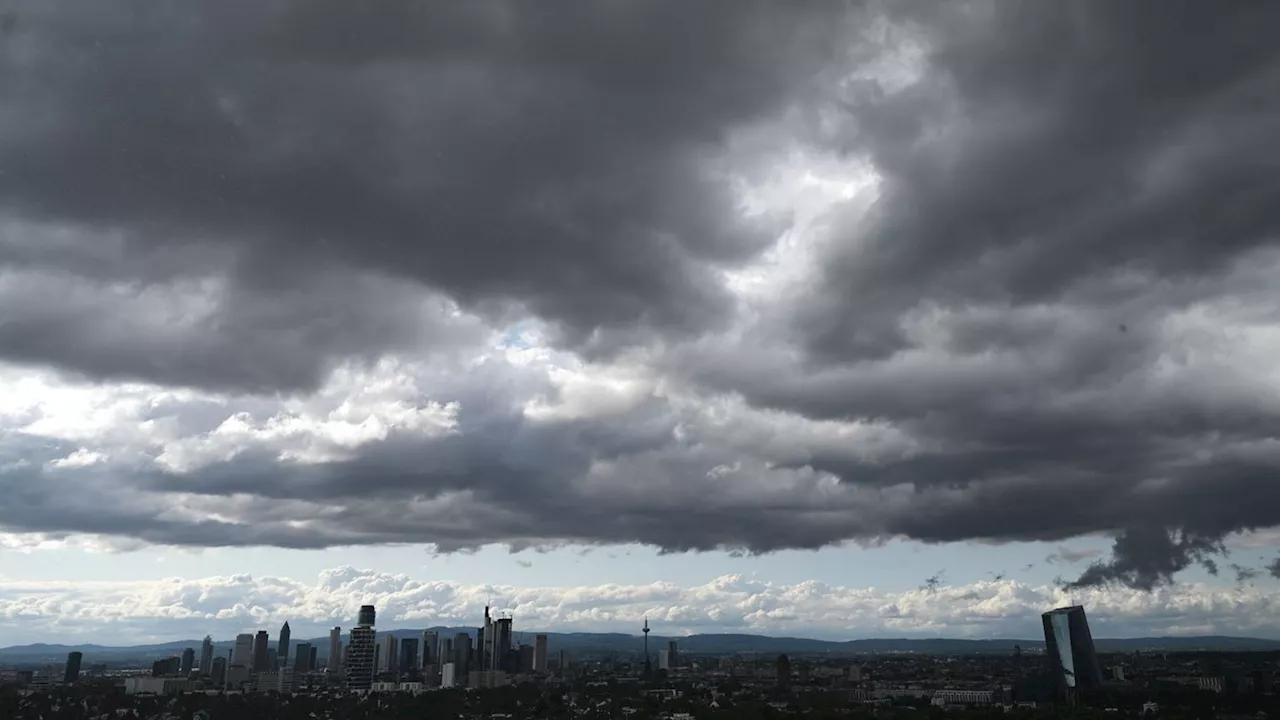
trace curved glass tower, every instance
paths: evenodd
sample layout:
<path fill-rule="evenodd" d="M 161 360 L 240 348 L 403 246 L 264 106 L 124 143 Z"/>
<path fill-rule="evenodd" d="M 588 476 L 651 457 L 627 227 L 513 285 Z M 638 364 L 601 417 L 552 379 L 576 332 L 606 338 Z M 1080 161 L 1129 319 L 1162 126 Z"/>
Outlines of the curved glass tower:
<path fill-rule="evenodd" d="M 1049 611 L 1042 615 L 1046 646 L 1046 658 L 1055 683 L 1061 693 L 1072 694 L 1076 691 L 1100 688 L 1102 684 L 1102 673 L 1083 606 L 1070 606 Z"/>

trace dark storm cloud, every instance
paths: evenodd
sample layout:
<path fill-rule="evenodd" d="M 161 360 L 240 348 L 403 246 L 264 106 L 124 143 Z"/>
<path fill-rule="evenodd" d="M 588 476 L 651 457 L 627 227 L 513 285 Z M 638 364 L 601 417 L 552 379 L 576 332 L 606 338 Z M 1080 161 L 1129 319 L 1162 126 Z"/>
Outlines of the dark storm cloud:
<path fill-rule="evenodd" d="M 1219 572 L 1213 556 L 1225 552 L 1221 537 L 1201 536 L 1191 533 L 1173 533 L 1161 527 L 1148 526 L 1137 530 L 1127 530 L 1118 535 L 1113 546 L 1111 560 L 1095 562 L 1075 581 L 1068 584 L 1067 588 L 1072 589 L 1119 582 L 1138 589 L 1149 590 L 1171 581 L 1174 576 L 1194 563 L 1202 564 L 1213 576 Z"/>
<path fill-rule="evenodd" d="M 1057 5 L 978 3 L 961 13 L 954 4 L 932 4 L 923 20 L 933 46 L 925 79 L 906 91 L 873 101 L 851 100 L 850 142 L 868 153 L 883 179 L 882 196 L 856 241 L 837 246 L 799 330 L 811 351 L 830 360 L 883 356 L 910 345 L 896 323 L 902 313 L 924 303 L 1051 303 L 1119 276 L 1213 275 L 1247 251 L 1274 241 L 1280 222 L 1273 200 L 1280 190 L 1276 160 L 1256 148 L 1280 131 L 1280 65 L 1268 30 L 1280 17 L 1280 8 L 1251 4 L 1226 8 L 1193 2 L 1116 4 L 1098 1 Z M 973 339 L 983 345 L 1017 343 L 1031 339 L 1002 324 Z M 1135 326 L 1139 318 L 1114 317 L 1108 327 Z M 1116 303 L 1118 288 L 1098 302 Z"/>
<path fill-rule="evenodd" d="M 660 337 L 645 359 L 670 387 L 611 415 L 533 420 L 521 406 L 560 392 L 535 371 L 489 363 L 422 380 L 418 402 L 458 402 L 457 428 L 434 436 L 396 430 L 334 462 L 287 463 L 271 442 L 228 451 L 190 471 L 142 467 L 128 455 L 75 471 L 55 465 L 75 447 L 12 450 L 31 464 L 0 463 L 0 482 L 19 489 L 0 509 L 0 526 L 47 533 L 96 532 L 159 543 L 315 546 L 424 541 L 452 551 L 488 543 L 645 542 L 671 552 L 728 547 L 747 554 L 901 536 L 929 542 L 1046 540 L 1109 532 L 1115 547 L 1072 584 L 1155 588 L 1196 563 L 1212 569 L 1232 532 L 1280 525 L 1279 409 L 1265 346 L 1247 344 L 1274 321 L 1280 169 L 1265 150 L 1280 133 L 1280 48 L 1268 33 L 1280 14 L 1271 4 L 1152 2 L 892 4 L 905 36 L 927 47 L 921 78 L 904 86 L 837 82 L 835 69 L 870 35 L 845 22 L 845 6 L 786 3 L 412 4 L 233 2 L 198 8 L 136 5 L 126 12 L 71 11 L 55 3 L 23 3 L 0 51 L 0 81 L 16 102 L 0 105 L 0 309 L 0 357 L 106 376 L 259 391 L 315 387 L 336 360 L 475 345 L 485 328 L 452 317 L 450 301 L 500 324 L 534 313 L 552 322 L 556 343 L 587 353 Z M 865 156 L 881 177 L 874 202 L 863 195 L 826 215 L 813 276 L 740 317 L 717 272 L 754 258 L 779 229 L 775 218 L 745 218 L 720 170 L 771 164 L 726 154 L 731 133 L 760 122 L 815 154 Z M 270 418 L 275 408 L 244 408 L 202 405 L 153 406 L 139 422 L 164 421 L 202 442 L 234 411 Z"/>
<path fill-rule="evenodd" d="M 1235 531 L 1280 524 L 1280 461 L 1260 445 L 1280 433 L 1280 412 L 1271 383 L 1243 372 L 1214 334 L 1235 321 L 1263 327 L 1278 320 L 1272 286 L 1280 221 L 1280 165 L 1261 149 L 1280 133 L 1280 52 L 1269 31 L 1280 18 L 1275 6 L 1087 2 L 1056 5 L 1029 3 L 926 4 L 895 6 L 930 47 L 921 80 L 901 91 L 859 89 L 847 98 L 841 150 L 868 156 L 881 178 L 877 199 L 863 215 L 858 200 L 833 216 L 820 261 L 821 278 L 751 338 L 754 354 L 706 345 L 679 356 L 673 367 L 718 390 L 742 392 L 754 404 L 829 419 L 864 418 L 895 422 L 927 449 L 901 462 L 875 463 L 827 450 L 799 463 L 835 473 L 851 484 L 915 487 L 915 512 L 885 520 L 890 531 L 939 543 L 970 538 L 1059 540 L 1094 531 L 1118 532 L 1114 557 L 1089 569 L 1078 583 L 1120 582 L 1149 589 L 1192 563 L 1210 563 L 1225 537 Z M 1226 307 L 1218 326 L 1185 333 L 1172 315 Z M 772 352 L 767 339 L 787 333 L 793 347 Z"/>
<path fill-rule="evenodd" d="M 599 344 L 630 328 L 690 333 L 721 321 L 730 305 L 712 270 L 753 256 L 778 230 L 775 218 L 744 218 L 731 189 L 713 176 L 729 130 L 780 110 L 828 60 L 841 8 L 790 7 L 758 2 L 542 4 L 471 2 L 455 6 L 396 1 L 362 8 L 339 2 L 245 1 L 206 5 L 186 3 L 89 9 L 56 2 L 19 2 L 10 9 L 19 21 L 0 49 L 0 80 L 9 99 L 0 117 L 0 211 L 30 227 L 7 227 L 0 262 L 21 268 L 70 273 L 89 283 L 121 280 L 138 285 L 209 275 L 230 278 L 229 298 L 201 328 L 224 357 L 203 362 L 159 341 L 137 343 L 127 330 L 74 348 L 57 336 L 74 336 L 92 315 L 11 301 L 0 339 L 2 356 L 29 362 L 45 361 L 92 374 L 257 389 L 314 385 L 329 357 L 415 344 L 411 328 L 388 318 L 361 333 L 364 317 L 409 301 L 351 292 L 346 317 L 308 311 L 306 301 L 343 293 L 340 286 L 315 287 L 312 277 L 343 267 L 420 283 L 485 313 L 515 302 L 558 324 L 567 342 Z M 248 317 L 235 303 L 269 304 L 277 293 L 287 300 L 276 312 L 300 324 L 334 329 L 260 347 L 256 336 L 279 334 L 271 319 Z M 44 225 L 82 233 L 57 247 L 31 236 Z"/>

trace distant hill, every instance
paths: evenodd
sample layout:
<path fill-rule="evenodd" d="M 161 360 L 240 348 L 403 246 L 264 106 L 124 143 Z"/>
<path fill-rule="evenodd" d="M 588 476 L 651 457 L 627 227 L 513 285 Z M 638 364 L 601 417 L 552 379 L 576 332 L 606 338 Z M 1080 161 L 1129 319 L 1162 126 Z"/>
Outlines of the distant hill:
<path fill-rule="evenodd" d="M 1000 639 L 976 640 L 937 638 L 892 638 L 839 641 L 741 634 L 702 634 L 678 637 L 650 636 L 650 650 L 655 653 L 670 640 L 676 640 L 684 653 L 715 655 L 738 654 L 820 654 L 845 655 L 907 653 L 946 655 L 1011 653 L 1016 645 L 1028 652 L 1043 651 L 1043 641 L 1024 639 Z M 185 640 L 172 642 L 124 647 L 95 645 L 35 644 L 0 648 L 0 664 L 30 664 L 62 662 L 70 651 L 83 652 L 85 662 L 149 662 L 156 659 L 180 654 L 185 647 L 199 651 L 201 640 Z M 1280 641 L 1227 636 L 1095 639 L 1098 652 L 1169 651 L 1257 651 L 1280 650 Z M 616 633 L 547 633 L 549 653 L 565 650 L 577 657 L 640 653 L 643 647 L 643 637 Z M 310 639 L 298 638 L 292 643 L 309 642 L 317 647 L 318 660 L 326 660 L 328 652 L 328 636 Z M 378 631 L 404 637 L 420 637 L 423 630 L 402 628 Z M 442 638 L 466 632 L 474 637 L 474 628 L 435 628 Z M 215 653 L 225 657 L 233 646 L 233 640 L 215 641 Z M 534 632 L 516 633 L 525 643 L 532 644 Z"/>

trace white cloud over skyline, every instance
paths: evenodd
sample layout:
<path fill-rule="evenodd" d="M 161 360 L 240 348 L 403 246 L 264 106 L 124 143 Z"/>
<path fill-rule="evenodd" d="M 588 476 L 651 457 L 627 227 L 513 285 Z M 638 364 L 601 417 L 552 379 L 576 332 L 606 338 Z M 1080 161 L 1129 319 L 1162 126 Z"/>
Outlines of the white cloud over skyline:
<path fill-rule="evenodd" d="M 311 580 L 260 575 L 196 577 L 132 582 L 0 581 L 0 621 L 5 625 L 5 645 L 52 641 L 126 645 L 203 637 L 207 633 L 221 640 L 250 629 L 274 630 L 287 619 L 298 638 L 323 635 L 333 625 L 348 627 L 361 604 L 376 604 L 380 629 L 474 626 L 491 600 L 496 612 L 510 612 L 522 630 L 636 633 L 645 616 L 658 634 L 745 633 L 838 640 L 877 637 L 1039 638 L 1039 613 L 1070 602 L 1086 604 L 1096 637 L 1134 637 L 1220 634 L 1280 639 L 1276 594 L 1247 586 L 1227 588 L 1185 584 L 1148 593 L 1125 588 L 1093 588 L 1068 594 L 1054 587 L 1003 579 L 894 592 L 832 585 L 820 582 L 778 583 L 745 574 L 724 575 L 693 586 L 665 583 L 564 586 L 525 586 L 416 580 L 408 576 L 338 566 Z"/>

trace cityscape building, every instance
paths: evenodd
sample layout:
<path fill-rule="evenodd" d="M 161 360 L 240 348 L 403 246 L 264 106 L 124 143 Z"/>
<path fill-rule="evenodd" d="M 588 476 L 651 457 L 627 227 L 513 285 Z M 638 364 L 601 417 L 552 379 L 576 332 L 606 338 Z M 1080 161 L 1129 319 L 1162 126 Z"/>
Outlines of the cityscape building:
<path fill-rule="evenodd" d="M 341 626 L 336 626 L 330 631 L 327 661 L 327 670 L 331 673 L 336 673 L 341 669 L 342 663 L 343 648 L 341 640 Z"/>
<path fill-rule="evenodd" d="M 394 635 L 388 634 L 382 637 L 379 644 L 378 674 L 384 673 L 394 675 L 398 673 L 398 661 L 399 649 L 398 640 Z"/>
<path fill-rule="evenodd" d="M 416 672 L 419 668 L 419 638 L 409 637 L 405 637 L 400 640 L 400 655 L 398 663 L 398 670 L 400 674 L 404 675 Z"/>
<path fill-rule="evenodd" d="M 538 634 L 535 636 L 534 649 L 534 655 L 533 668 L 534 672 L 544 673 L 548 671 L 547 663 L 548 659 L 548 636 L 545 634 Z"/>
<path fill-rule="evenodd" d="M 312 669 L 309 664 L 310 662 L 312 646 L 307 642 L 299 642 L 294 648 L 294 653 L 295 657 L 292 669 L 295 673 L 303 673 L 308 672 Z"/>
<path fill-rule="evenodd" d="M 253 655 L 252 668 L 254 672 L 264 672 L 271 669 L 269 662 L 269 637 L 267 632 L 259 630 L 255 635 L 253 645 Z"/>
<path fill-rule="evenodd" d="M 220 687 L 224 685 L 226 677 L 227 663 L 227 658 L 221 657 L 215 657 L 211 662 L 209 674 L 210 680 L 214 687 Z"/>
<path fill-rule="evenodd" d="M 372 687 L 375 668 L 374 663 L 376 643 L 375 618 L 375 611 L 372 605 L 361 606 L 358 616 L 358 625 L 351 630 L 348 644 L 343 663 L 348 690 L 367 691 Z"/>
<path fill-rule="evenodd" d="M 425 668 L 430 665 L 438 665 L 440 657 L 439 636 L 438 632 L 431 630 L 427 630 L 423 632 L 422 641 L 422 657 L 420 665 Z"/>
<path fill-rule="evenodd" d="M 280 631 L 278 643 L 277 654 L 278 662 L 280 667 L 286 667 L 289 665 L 291 630 L 288 622 L 284 621 Z"/>
<path fill-rule="evenodd" d="M 1102 684 L 1102 672 L 1083 606 L 1076 605 L 1054 609 L 1043 614 L 1042 619 L 1046 648 L 1045 657 L 1049 672 L 1061 695 L 1073 696 L 1077 691 L 1099 689 Z"/>
<path fill-rule="evenodd" d="M 243 667 L 247 668 L 252 667 L 253 661 L 253 655 L 254 635 L 247 633 L 237 634 L 231 658 L 231 667 Z"/>
<path fill-rule="evenodd" d="M 199 670 L 201 674 L 207 676 L 211 674 L 214 654 L 213 641 L 211 636 L 206 635 L 202 642 L 200 660 Z"/>
<path fill-rule="evenodd" d="M 73 651 L 68 654 L 64 672 L 64 683 L 69 684 L 75 684 L 79 678 L 83 657 L 82 653 L 78 651 Z"/>

